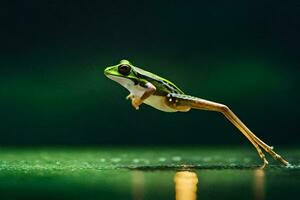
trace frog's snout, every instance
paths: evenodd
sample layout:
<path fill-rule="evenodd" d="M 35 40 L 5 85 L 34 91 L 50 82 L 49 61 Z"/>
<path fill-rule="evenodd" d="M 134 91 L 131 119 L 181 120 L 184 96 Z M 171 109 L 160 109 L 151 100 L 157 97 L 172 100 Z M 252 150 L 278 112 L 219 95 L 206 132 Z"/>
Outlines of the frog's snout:
<path fill-rule="evenodd" d="M 104 69 L 104 73 L 105 75 L 110 74 L 110 70 L 111 71 L 113 67 L 107 67 Z"/>

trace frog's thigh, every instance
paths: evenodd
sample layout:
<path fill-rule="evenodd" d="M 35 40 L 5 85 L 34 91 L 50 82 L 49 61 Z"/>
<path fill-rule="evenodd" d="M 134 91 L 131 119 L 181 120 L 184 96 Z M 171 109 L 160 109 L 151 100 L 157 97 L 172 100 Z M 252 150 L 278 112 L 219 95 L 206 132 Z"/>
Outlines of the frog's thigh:
<path fill-rule="evenodd" d="M 168 95 L 168 96 L 165 97 L 165 104 L 171 108 L 181 112 L 186 112 L 190 110 L 191 108 L 190 106 L 182 105 L 181 104 L 179 99 L 175 98 L 172 98 L 174 97 Z"/>

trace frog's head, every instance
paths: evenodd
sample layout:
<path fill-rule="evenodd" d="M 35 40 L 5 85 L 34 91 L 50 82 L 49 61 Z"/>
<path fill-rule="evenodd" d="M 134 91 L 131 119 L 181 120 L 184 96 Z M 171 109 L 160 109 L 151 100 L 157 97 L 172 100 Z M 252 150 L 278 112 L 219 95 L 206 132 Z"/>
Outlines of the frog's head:
<path fill-rule="evenodd" d="M 121 84 L 121 85 L 125 86 L 125 84 L 134 83 L 135 83 L 138 78 L 135 72 L 135 67 L 127 60 L 121 60 L 119 64 L 112 66 L 108 67 L 104 70 L 104 74 L 109 78 Z M 130 80 L 132 81 L 129 81 Z"/>

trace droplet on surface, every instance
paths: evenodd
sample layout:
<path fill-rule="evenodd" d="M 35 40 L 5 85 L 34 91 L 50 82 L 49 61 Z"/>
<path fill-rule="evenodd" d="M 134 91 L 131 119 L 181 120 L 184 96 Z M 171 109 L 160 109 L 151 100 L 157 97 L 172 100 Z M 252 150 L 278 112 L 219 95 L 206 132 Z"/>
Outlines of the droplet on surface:
<path fill-rule="evenodd" d="M 173 156 L 172 159 L 174 161 L 181 161 L 181 157 L 177 156 Z"/>
<path fill-rule="evenodd" d="M 158 159 L 161 163 L 162 162 L 166 161 L 166 158 L 162 157 Z"/>

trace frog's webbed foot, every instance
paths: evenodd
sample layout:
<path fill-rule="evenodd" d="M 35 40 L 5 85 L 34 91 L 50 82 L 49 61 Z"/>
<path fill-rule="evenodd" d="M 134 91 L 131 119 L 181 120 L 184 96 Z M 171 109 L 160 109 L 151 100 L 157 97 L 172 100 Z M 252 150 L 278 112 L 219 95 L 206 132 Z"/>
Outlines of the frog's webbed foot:
<path fill-rule="evenodd" d="M 143 102 L 141 98 L 139 97 L 134 96 L 134 94 L 130 93 L 126 98 L 127 100 L 131 100 L 131 103 L 133 107 L 137 110 L 139 109 L 139 107 Z"/>
<path fill-rule="evenodd" d="M 141 98 L 137 97 L 133 97 L 132 99 L 131 97 L 131 103 L 133 107 L 137 110 L 139 109 L 139 107 L 143 102 Z"/>

